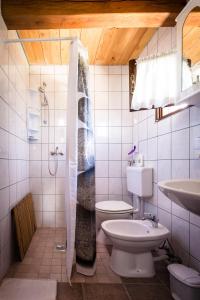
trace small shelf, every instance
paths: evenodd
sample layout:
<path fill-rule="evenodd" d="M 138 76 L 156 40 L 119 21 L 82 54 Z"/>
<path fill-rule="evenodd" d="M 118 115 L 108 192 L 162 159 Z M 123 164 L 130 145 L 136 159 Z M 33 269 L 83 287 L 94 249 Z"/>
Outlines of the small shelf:
<path fill-rule="evenodd" d="M 31 140 L 38 140 L 40 137 L 40 111 L 36 109 L 30 108 L 28 109 L 27 118 L 27 131 L 28 139 Z"/>

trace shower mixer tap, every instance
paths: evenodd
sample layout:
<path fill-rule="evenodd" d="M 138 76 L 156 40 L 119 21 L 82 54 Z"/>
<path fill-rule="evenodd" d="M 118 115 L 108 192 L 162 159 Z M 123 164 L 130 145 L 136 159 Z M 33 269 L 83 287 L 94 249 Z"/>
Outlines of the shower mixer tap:
<path fill-rule="evenodd" d="M 56 151 L 52 151 L 49 153 L 53 156 L 58 156 L 59 155 L 63 156 L 64 155 L 63 152 L 60 151 L 59 153 L 59 150 L 58 145 L 55 150 Z"/>

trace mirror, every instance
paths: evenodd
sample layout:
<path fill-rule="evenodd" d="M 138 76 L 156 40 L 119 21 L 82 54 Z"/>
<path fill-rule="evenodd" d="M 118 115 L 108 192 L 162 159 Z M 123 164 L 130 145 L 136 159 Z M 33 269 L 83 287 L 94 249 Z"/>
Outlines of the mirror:
<path fill-rule="evenodd" d="M 196 7 L 191 10 L 187 16 L 183 25 L 182 32 L 182 59 L 181 88 L 181 92 L 192 88 L 196 85 L 200 85 L 200 7 Z"/>

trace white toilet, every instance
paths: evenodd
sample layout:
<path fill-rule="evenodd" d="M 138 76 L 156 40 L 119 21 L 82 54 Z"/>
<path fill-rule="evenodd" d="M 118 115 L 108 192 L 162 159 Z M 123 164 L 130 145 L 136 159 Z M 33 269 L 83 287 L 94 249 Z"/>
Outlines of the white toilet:
<path fill-rule="evenodd" d="M 96 216 L 97 236 L 97 242 L 104 244 L 111 244 L 110 240 L 106 238 L 105 234 L 104 233 L 101 228 L 102 221 L 103 222 L 107 220 L 122 219 L 132 219 L 133 211 L 134 211 L 133 206 L 123 201 L 111 200 L 106 200 L 108 201 L 103 201 L 97 202 L 95 206 L 96 210 Z"/>

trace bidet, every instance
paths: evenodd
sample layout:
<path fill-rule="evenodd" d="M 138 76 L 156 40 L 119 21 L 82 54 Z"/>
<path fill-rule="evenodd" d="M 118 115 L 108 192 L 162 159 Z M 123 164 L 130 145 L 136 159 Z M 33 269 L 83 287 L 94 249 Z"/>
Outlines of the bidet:
<path fill-rule="evenodd" d="M 102 228 L 104 232 L 112 242 L 113 246 L 112 252 L 110 260 L 110 266 L 112 270 L 116 273 L 121 276 L 128 277 L 153 277 L 155 274 L 154 263 L 151 251 L 156 248 L 167 238 L 169 234 L 169 230 L 164 226 L 159 223 L 157 228 L 153 227 L 151 222 L 148 220 L 110 220 L 102 223 Z"/>

